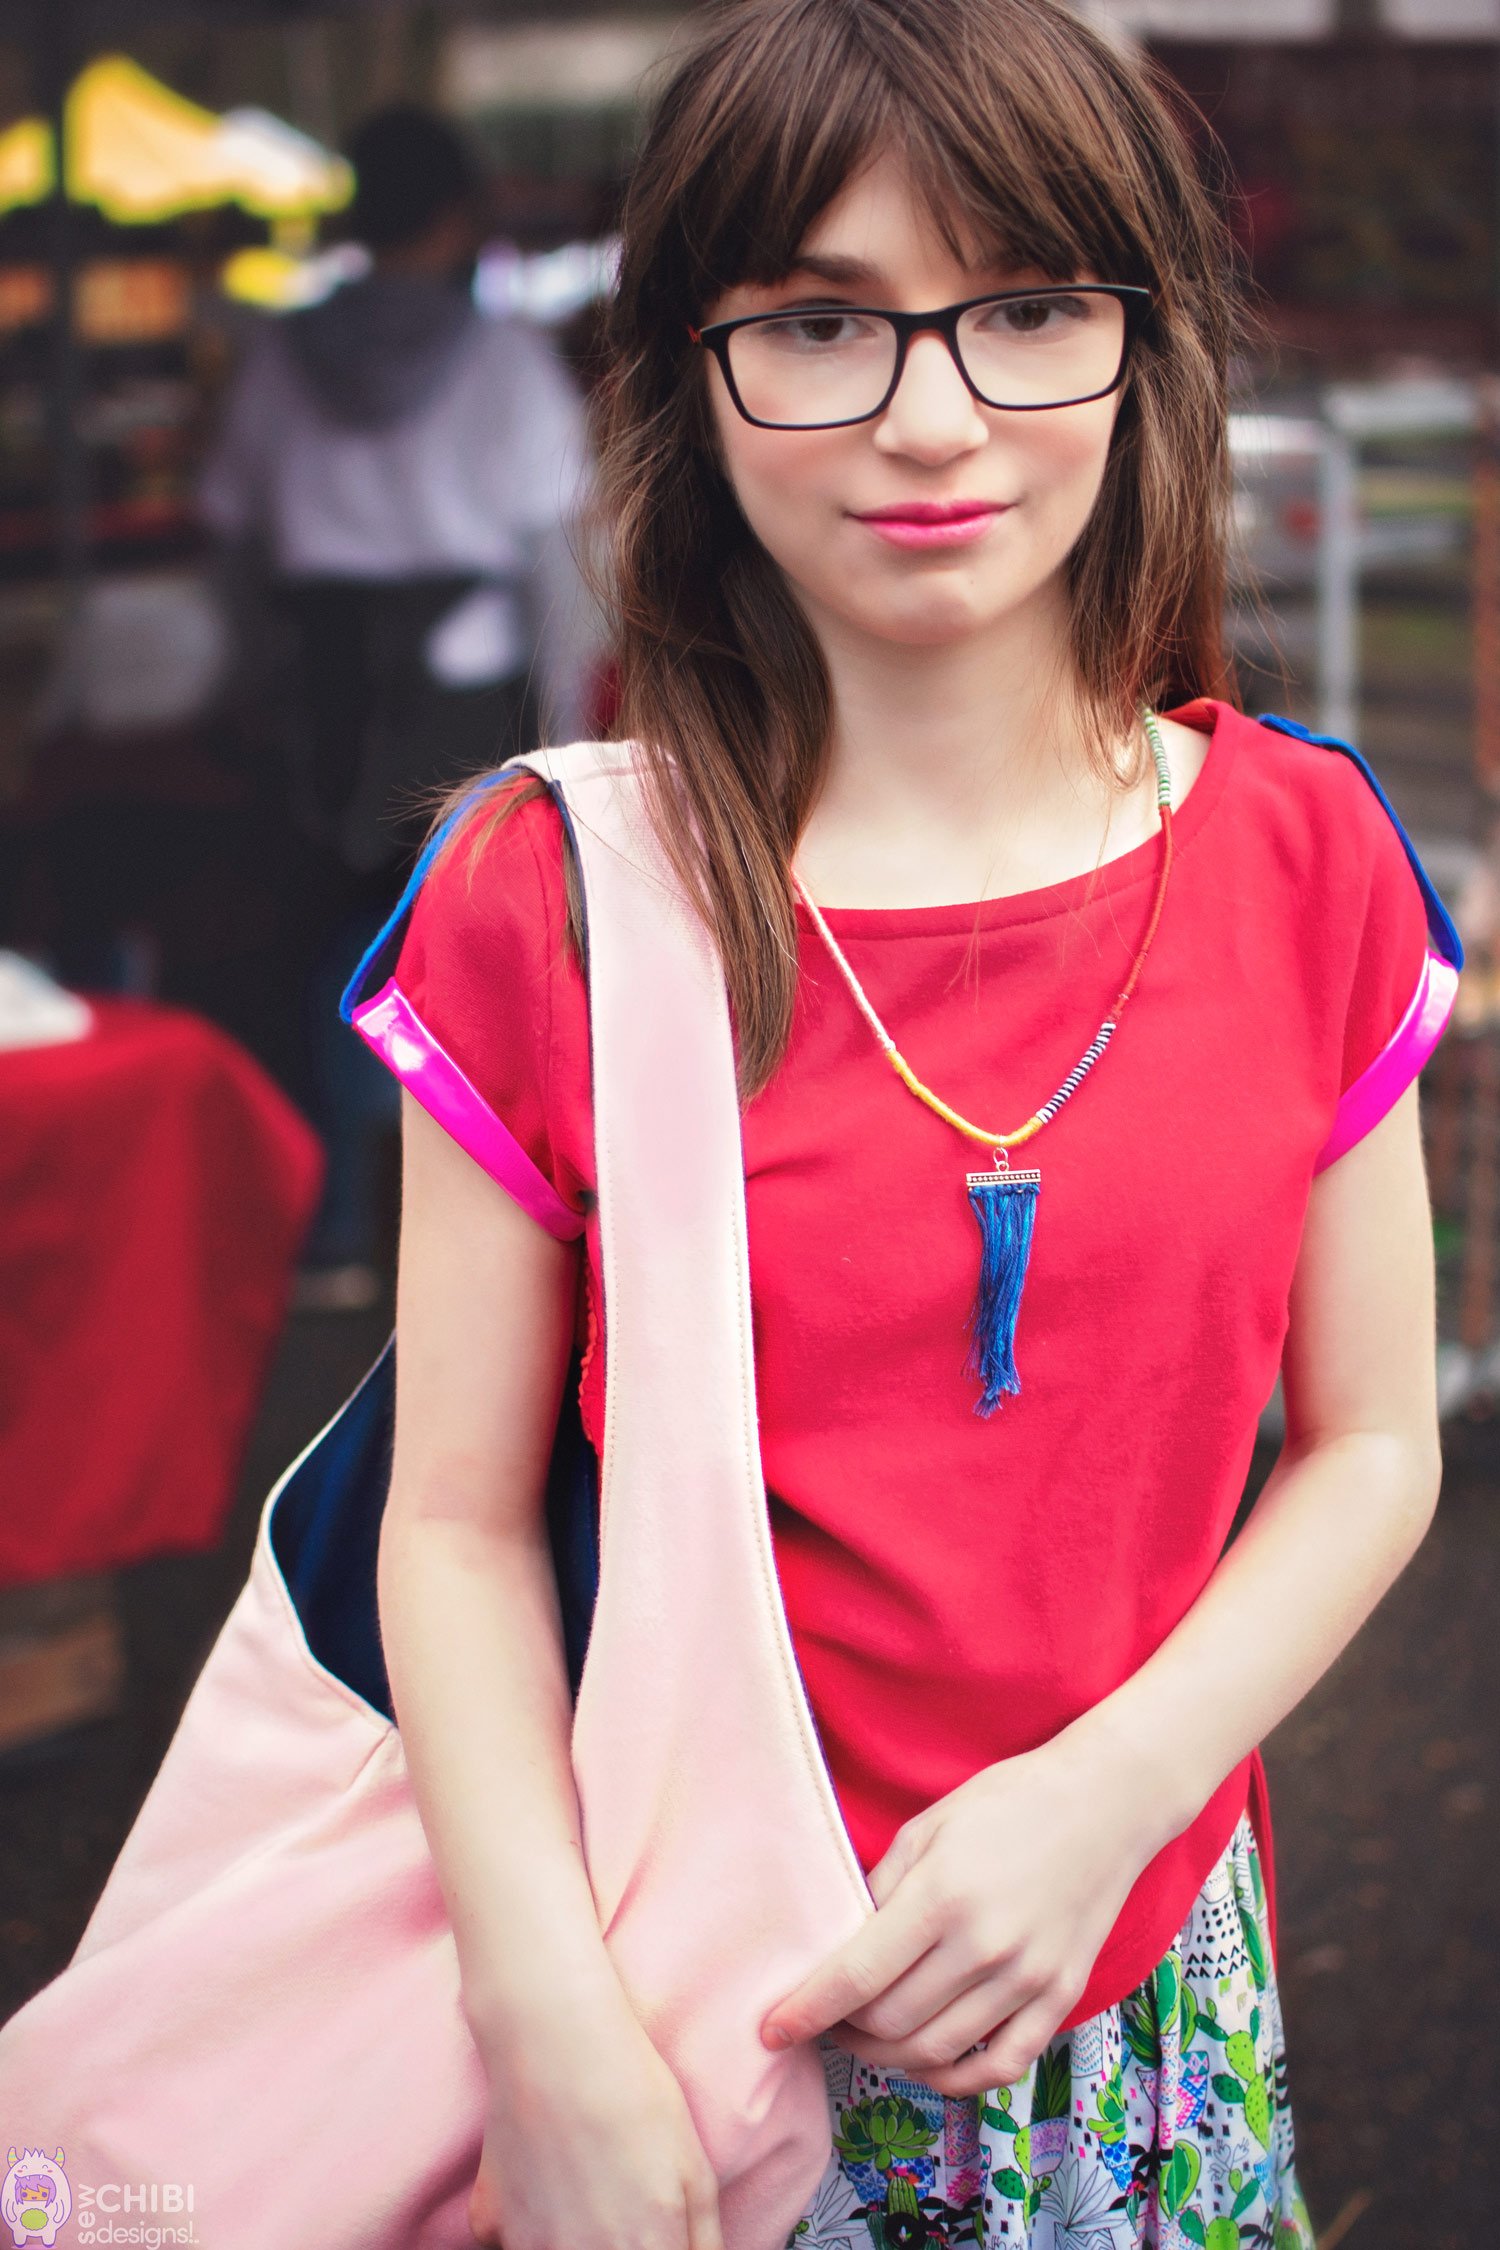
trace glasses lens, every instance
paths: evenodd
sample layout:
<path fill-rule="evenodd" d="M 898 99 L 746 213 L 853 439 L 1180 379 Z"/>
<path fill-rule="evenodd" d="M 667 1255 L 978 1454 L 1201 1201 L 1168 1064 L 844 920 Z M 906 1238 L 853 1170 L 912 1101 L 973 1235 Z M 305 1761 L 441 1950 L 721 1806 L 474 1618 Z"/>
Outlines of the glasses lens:
<path fill-rule="evenodd" d="M 894 374 L 897 352 L 896 331 L 879 315 L 831 308 L 796 312 L 736 329 L 729 340 L 729 363 L 743 407 L 752 419 L 785 427 L 808 428 L 857 419 L 878 409 Z"/>
<path fill-rule="evenodd" d="M 1109 390 L 1120 372 L 1125 344 L 1125 314 L 1118 298 L 1060 292 L 996 301 L 969 309 L 960 320 L 957 337 L 964 368 L 984 400 L 996 406 L 1039 407 L 1064 404 Z"/>

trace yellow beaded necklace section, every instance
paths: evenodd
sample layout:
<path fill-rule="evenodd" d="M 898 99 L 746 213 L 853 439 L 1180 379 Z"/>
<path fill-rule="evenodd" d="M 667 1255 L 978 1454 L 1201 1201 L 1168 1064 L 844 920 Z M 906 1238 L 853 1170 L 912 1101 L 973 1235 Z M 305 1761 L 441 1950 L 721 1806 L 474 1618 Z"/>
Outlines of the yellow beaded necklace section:
<path fill-rule="evenodd" d="M 816 904 L 794 874 L 794 888 L 893 1069 L 911 1093 L 959 1133 L 1000 1153 L 1021 1146 L 1039 1133 L 1077 1089 L 1104 1052 L 1135 989 L 1160 920 L 1173 859 L 1171 783 L 1165 747 L 1155 713 L 1145 709 L 1141 717 L 1154 763 L 1162 850 L 1156 891 L 1145 934 L 1127 979 L 1112 1004 L 1094 1040 L 1053 1096 L 1021 1126 L 1008 1134 L 977 1125 L 954 1110 L 916 1076 L 875 1011 Z"/>

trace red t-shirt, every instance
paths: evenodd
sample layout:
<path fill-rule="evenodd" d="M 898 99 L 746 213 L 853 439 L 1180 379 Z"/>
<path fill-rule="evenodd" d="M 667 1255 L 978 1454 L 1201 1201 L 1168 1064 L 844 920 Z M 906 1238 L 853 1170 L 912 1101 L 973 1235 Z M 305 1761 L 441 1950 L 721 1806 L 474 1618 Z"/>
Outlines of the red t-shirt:
<path fill-rule="evenodd" d="M 1119 1035 L 1089 1081 L 1028 1150 L 1043 1175 L 1016 1350 L 1023 1391 L 982 1420 L 964 1367 L 980 1243 L 964 1185 L 974 1152 L 900 1086 L 805 918 L 795 1025 L 783 1065 L 743 1115 L 761 1450 L 789 1625 L 844 1816 L 862 1863 L 875 1864 L 901 1824 L 986 1765 L 1041 1744 L 1132 1675 L 1195 1602 L 1221 1554 L 1279 1363 L 1310 1180 L 1341 1094 L 1388 1041 L 1416 990 L 1426 948 L 1424 904 L 1392 823 L 1349 760 L 1203 704 L 1178 715 L 1213 732 L 1204 769 L 1176 815 L 1177 856 L 1159 932 Z M 1139 945 L 1159 866 L 1154 839 L 1083 878 L 977 905 L 829 913 L 829 924 L 878 1012 L 918 1074 L 964 1113 L 1019 1125 L 1062 1080 L 1091 1040 Z M 561 825 L 540 802 L 439 860 L 418 899 L 396 973 L 401 991 L 570 1206 L 591 1208 L 594 1173 L 586 987 L 565 942 Z M 1073 2018 L 1123 1998 L 1166 1951 L 1246 1804 L 1247 1763 L 1139 1878 Z M 601 1429 L 603 1368 L 595 1352 L 584 1379 L 585 1426 Z M 586 1237 L 596 1307 L 599 1240 Z"/>

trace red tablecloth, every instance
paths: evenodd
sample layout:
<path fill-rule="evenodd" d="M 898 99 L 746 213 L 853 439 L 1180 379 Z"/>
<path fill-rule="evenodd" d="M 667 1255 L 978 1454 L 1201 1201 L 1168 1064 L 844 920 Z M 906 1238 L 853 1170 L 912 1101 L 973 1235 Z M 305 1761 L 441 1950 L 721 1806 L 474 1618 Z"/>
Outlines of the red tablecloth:
<path fill-rule="evenodd" d="M 282 1323 L 292 1267 L 318 1191 L 321 1161 L 315 1135 L 255 1062 L 224 1034 L 194 1016 L 142 1002 L 96 1002 L 96 1031 L 78 1044 L 0 1054 L 0 1585 L 109 1568 L 153 1554 L 207 1549 L 219 1538 L 269 1353 Z"/>

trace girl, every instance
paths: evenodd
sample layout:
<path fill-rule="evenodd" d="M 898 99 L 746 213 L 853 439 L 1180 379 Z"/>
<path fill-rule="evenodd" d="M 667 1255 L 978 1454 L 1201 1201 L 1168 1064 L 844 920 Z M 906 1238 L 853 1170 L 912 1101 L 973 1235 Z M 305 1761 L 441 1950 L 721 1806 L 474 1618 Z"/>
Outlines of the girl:
<path fill-rule="evenodd" d="M 626 732 L 641 746 L 658 835 L 719 948 L 736 1027 L 763 1455 L 781 1592 L 840 1806 L 878 1911 L 764 2021 L 766 2046 L 823 2041 L 836 2155 L 798 2234 L 804 2243 L 1307 2244 L 1292 2164 L 1255 1745 L 1326 1669 L 1415 1549 L 1437 1493 L 1430 1256 L 1413 1079 L 1441 1028 L 1453 973 L 1428 959 L 1425 895 L 1391 818 L 1351 755 L 1246 721 L 1221 700 L 1228 248 L 1177 128 L 1144 74 L 1048 0 L 738 0 L 712 15 L 666 89 L 632 183 L 601 431 Z M 395 1465 L 379 1563 L 382 1630 L 405 1751 L 457 1938 L 467 2012 L 491 2092 L 472 2226 L 506 2250 L 715 2250 L 716 2188 L 679 2087 L 634 2018 L 599 1938 L 569 1772 L 567 1683 L 542 1520 L 545 1466 L 582 1298 L 584 1428 L 598 1442 L 611 1308 L 600 1299 L 586 989 L 568 849 L 554 804 L 528 783 L 457 819 L 418 897 L 395 975 L 406 1001 L 586 1231 L 583 1255 L 541 1226 L 408 1098 Z M 1246 1529 L 1224 1552 L 1263 1402 L 1284 1368 L 1288 1442 Z"/>

